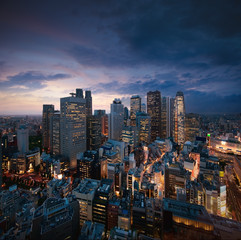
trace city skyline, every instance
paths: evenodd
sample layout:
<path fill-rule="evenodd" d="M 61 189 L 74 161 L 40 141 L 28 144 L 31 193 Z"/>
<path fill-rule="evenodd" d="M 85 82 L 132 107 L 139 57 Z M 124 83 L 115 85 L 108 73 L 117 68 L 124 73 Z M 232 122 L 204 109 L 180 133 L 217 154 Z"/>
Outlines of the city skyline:
<path fill-rule="evenodd" d="M 171 3 L 151 1 L 138 3 L 125 1 L 102 2 L 96 1 L 89 3 L 84 1 L 78 2 L 51 1 L 47 3 L 26 1 L 3 1 L 0 6 L 0 30 L 2 34 L 0 41 L 0 99 L 1 103 L 0 114 L 41 114 L 43 104 L 53 104 L 59 109 L 59 98 L 66 97 L 77 88 L 87 89 L 91 90 L 93 99 L 93 109 L 104 109 L 110 112 L 110 105 L 115 98 L 120 98 L 124 105 L 129 107 L 131 95 L 139 95 L 145 103 L 147 91 L 160 91 L 162 96 L 174 97 L 177 91 L 182 91 L 185 96 L 186 112 L 203 113 L 240 113 L 241 101 L 241 79 L 240 30 L 241 25 L 240 16 L 241 2 L 215 1 L 211 3 L 208 1 L 183 3 L 175 0 Z"/>

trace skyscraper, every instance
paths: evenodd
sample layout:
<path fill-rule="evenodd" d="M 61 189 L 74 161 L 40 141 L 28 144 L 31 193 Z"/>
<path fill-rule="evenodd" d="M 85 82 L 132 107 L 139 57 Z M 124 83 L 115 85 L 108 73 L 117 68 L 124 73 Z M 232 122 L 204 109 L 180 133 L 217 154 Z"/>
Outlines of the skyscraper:
<path fill-rule="evenodd" d="M 161 137 L 161 94 L 158 90 L 153 92 L 151 91 L 150 90 L 147 94 L 147 112 L 151 118 L 151 141 L 152 141 L 156 140 L 157 137 Z"/>
<path fill-rule="evenodd" d="M 182 146 L 184 144 L 185 140 L 185 111 L 184 96 L 183 92 L 179 91 L 180 92 L 177 92 L 175 100 L 175 113 L 174 117 L 175 127 L 175 133 L 174 131 L 175 137 L 175 142 Z"/>
<path fill-rule="evenodd" d="M 60 144 L 61 154 L 69 159 L 70 163 L 70 168 L 75 168 L 77 165 L 77 153 L 86 151 L 86 100 L 82 98 L 76 96 L 80 96 L 77 93 L 75 98 L 73 93 L 71 97 L 60 98 L 60 103 L 61 110 L 60 121 Z"/>
<path fill-rule="evenodd" d="M 60 111 L 55 111 L 51 118 L 50 125 L 50 152 L 55 155 L 59 155 L 60 153 Z"/>
<path fill-rule="evenodd" d="M 129 117 L 129 111 L 127 107 L 124 107 L 124 124 L 127 125 Z"/>
<path fill-rule="evenodd" d="M 29 151 L 29 131 L 27 127 L 23 125 L 17 130 L 17 139 L 18 151 L 22 154 L 23 154 Z"/>
<path fill-rule="evenodd" d="M 198 114 L 190 113 L 185 115 L 185 141 L 195 141 L 195 137 L 198 136 L 199 132 L 200 124 L 200 116 Z"/>
<path fill-rule="evenodd" d="M 173 137 L 174 137 L 174 114 L 175 116 L 174 110 L 175 100 L 174 98 L 170 98 L 170 136 Z"/>
<path fill-rule="evenodd" d="M 109 138 L 115 140 L 119 141 L 121 139 L 122 129 L 122 128 L 124 124 L 124 107 L 120 99 L 114 99 L 113 103 L 111 105 L 111 109 L 109 125 Z"/>
<path fill-rule="evenodd" d="M 86 90 L 85 92 L 86 106 L 86 115 L 87 117 L 92 116 L 92 99 L 91 92 L 90 90 Z"/>
<path fill-rule="evenodd" d="M 83 98 L 83 90 L 81 89 L 76 89 L 76 97 L 81 98 Z"/>
<path fill-rule="evenodd" d="M 88 116 L 87 119 L 87 150 L 97 150 L 101 145 L 101 116 L 95 115 L 91 116 Z"/>
<path fill-rule="evenodd" d="M 170 104 L 169 97 L 162 97 L 161 106 L 161 138 L 166 138 L 170 137 Z"/>
<path fill-rule="evenodd" d="M 136 113 L 141 111 L 141 100 L 140 96 L 136 95 L 134 96 L 132 96 L 130 100 L 130 112 L 131 126 L 136 126 Z"/>
<path fill-rule="evenodd" d="M 54 113 L 54 105 L 48 105 L 44 104 L 43 107 L 42 123 L 43 135 L 43 147 L 49 151 L 50 149 L 50 124 L 51 118 Z"/>
<path fill-rule="evenodd" d="M 143 112 L 139 112 L 138 114 L 137 112 L 137 129 L 139 136 L 139 142 L 143 142 L 150 143 L 151 129 L 151 117 L 147 114 Z"/>
<path fill-rule="evenodd" d="M 147 113 L 146 112 L 146 105 L 147 104 L 143 103 L 141 105 L 141 112 Z"/>

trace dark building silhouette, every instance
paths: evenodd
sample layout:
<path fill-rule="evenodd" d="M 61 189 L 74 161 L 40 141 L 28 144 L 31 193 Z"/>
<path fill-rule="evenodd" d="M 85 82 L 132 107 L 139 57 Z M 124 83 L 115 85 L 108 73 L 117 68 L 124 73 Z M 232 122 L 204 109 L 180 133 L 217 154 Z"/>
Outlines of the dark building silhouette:
<path fill-rule="evenodd" d="M 49 151 L 50 149 L 50 127 L 51 117 L 53 116 L 54 112 L 54 105 L 43 105 L 42 125 L 43 137 L 43 147 Z"/>
<path fill-rule="evenodd" d="M 87 119 L 87 150 L 97 150 L 101 145 L 101 117 L 93 115 L 94 116 L 88 116 Z"/>
<path fill-rule="evenodd" d="M 151 91 L 150 90 L 147 94 L 147 113 L 150 115 L 151 119 L 151 141 L 157 140 L 156 139 L 157 137 L 161 137 L 161 94 L 158 90 L 153 92 Z"/>
<path fill-rule="evenodd" d="M 85 92 L 86 106 L 86 115 L 87 117 L 92 116 L 92 99 L 91 92 L 90 90 L 86 90 Z"/>

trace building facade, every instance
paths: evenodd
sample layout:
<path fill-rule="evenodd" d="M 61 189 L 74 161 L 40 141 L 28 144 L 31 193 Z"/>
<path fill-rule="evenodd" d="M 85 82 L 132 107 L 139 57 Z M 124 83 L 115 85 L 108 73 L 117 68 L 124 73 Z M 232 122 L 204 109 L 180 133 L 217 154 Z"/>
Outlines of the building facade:
<path fill-rule="evenodd" d="M 161 137 L 161 93 L 158 91 L 153 91 L 155 92 L 149 91 L 147 94 L 147 112 L 151 118 L 151 141 L 155 141 L 157 137 Z"/>
<path fill-rule="evenodd" d="M 175 100 L 175 119 L 174 117 L 175 127 L 174 133 L 175 137 L 175 142 L 179 144 L 177 145 L 183 146 L 183 145 L 185 141 L 185 109 L 184 96 L 183 92 L 179 92 L 181 91 L 177 92 Z"/>
<path fill-rule="evenodd" d="M 140 96 L 136 95 L 134 96 L 132 96 L 130 100 L 130 114 L 131 126 L 136 126 L 136 113 L 141 111 L 141 100 Z"/>
<path fill-rule="evenodd" d="M 60 119 L 60 138 L 61 154 L 69 159 L 70 163 L 70 168 L 77 168 L 77 154 L 81 152 L 86 152 L 86 100 L 82 98 L 76 96 L 76 97 L 72 96 L 63 98 L 60 99 L 61 112 Z"/>

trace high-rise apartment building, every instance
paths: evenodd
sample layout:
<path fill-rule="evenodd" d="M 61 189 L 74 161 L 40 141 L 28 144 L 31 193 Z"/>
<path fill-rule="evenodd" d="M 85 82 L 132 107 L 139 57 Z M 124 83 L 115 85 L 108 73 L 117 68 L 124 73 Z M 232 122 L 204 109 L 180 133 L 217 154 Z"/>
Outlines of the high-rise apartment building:
<path fill-rule="evenodd" d="M 22 154 L 24 154 L 29 151 L 29 131 L 27 127 L 23 125 L 17 130 L 17 139 L 18 151 Z"/>
<path fill-rule="evenodd" d="M 175 100 L 175 116 L 174 114 L 175 130 L 174 132 L 175 136 L 175 142 L 179 145 L 183 146 L 183 145 L 185 141 L 185 109 L 184 96 L 183 92 L 179 91 L 180 92 L 177 92 Z"/>
<path fill-rule="evenodd" d="M 158 91 L 153 91 L 155 92 L 149 91 L 147 94 L 147 112 L 151 118 L 151 141 L 157 140 L 156 139 L 157 137 L 161 137 L 161 93 Z"/>
<path fill-rule="evenodd" d="M 60 103 L 61 110 L 60 121 L 60 144 L 61 154 L 69 159 L 70 163 L 70 168 L 76 168 L 77 164 L 77 153 L 84 152 L 86 151 L 86 100 L 82 98 L 76 96 L 76 98 L 73 93 L 71 97 L 60 98 Z"/>
<path fill-rule="evenodd" d="M 60 153 L 60 111 L 54 111 L 54 113 L 51 118 L 50 123 L 50 152 L 55 155 L 59 155 Z"/>
<path fill-rule="evenodd" d="M 92 99 L 91 92 L 90 90 L 86 90 L 85 92 L 86 106 L 86 115 L 87 117 L 92 116 Z"/>
<path fill-rule="evenodd" d="M 161 105 L 162 103 L 161 112 L 161 138 L 166 138 L 170 137 L 170 102 L 169 97 L 162 97 L 162 100 Z"/>
<path fill-rule="evenodd" d="M 50 149 L 50 124 L 51 118 L 54 113 L 54 105 L 50 105 L 44 104 L 46 105 L 43 105 L 42 125 L 43 135 L 43 146 L 48 152 Z"/>
<path fill-rule="evenodd" d="M 111 109 L 109 125 L 109 139 L 117 140 L 118 142 L 121 138 L 122 130 L 122 128 L 124 124 L 124 107 L 120 99 L 115 99 L 111 105 Z"/>
<path fill-rule="evenodd" d="M 134 96 L 132 96 L 130 100 L 130 114 L 131 126 L 136 126 L 136 113 L 141 111 L 141 100 L 140 96 L 136 95 Z"/>

